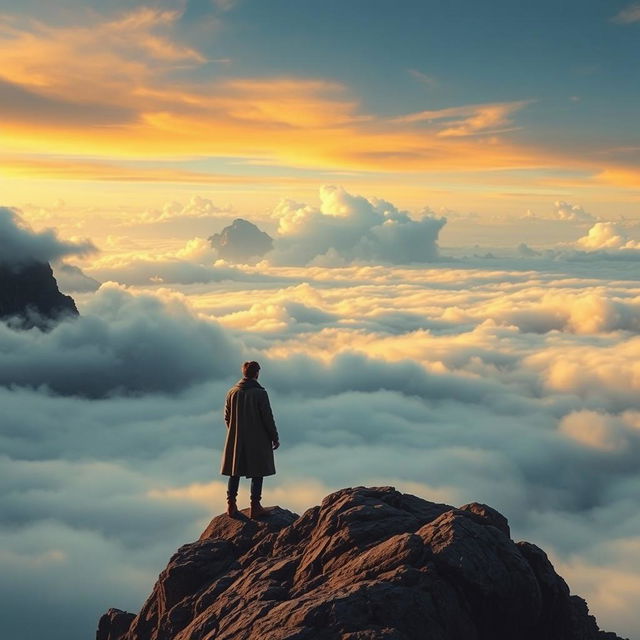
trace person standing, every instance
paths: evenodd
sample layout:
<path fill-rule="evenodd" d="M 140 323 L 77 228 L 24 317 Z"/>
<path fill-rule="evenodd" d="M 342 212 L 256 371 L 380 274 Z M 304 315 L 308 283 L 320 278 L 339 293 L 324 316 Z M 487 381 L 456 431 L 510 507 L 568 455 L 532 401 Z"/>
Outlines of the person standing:
<path fill-rule="evenodd" d="M 279 435 L 276 427 L 267 392 L 257 381 L 260 370 L 259 362 L 249 361 L 242 364 L 243 378 L 234 385 L 228 392 L 225 399 L 224 418 L 227 430 L 221 465 L 221 474 L 229 476 L 227 494 L 227 514 L 232 516 L 237 514 L 237 496 L 240 476 L 251 477 L 251 495 L 250 518 L 258 518 L 269 514 L 260 504 L 264 476 L 276 474 L 273 451 L 279 447 Z"/>

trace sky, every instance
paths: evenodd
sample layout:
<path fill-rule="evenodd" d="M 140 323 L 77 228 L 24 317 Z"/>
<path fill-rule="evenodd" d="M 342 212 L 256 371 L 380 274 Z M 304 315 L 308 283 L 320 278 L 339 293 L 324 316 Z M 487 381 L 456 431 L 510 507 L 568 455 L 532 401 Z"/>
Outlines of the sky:
<path fill-rule="evenodd" d="M 30 260 L 51 261 L 60 289 L 74 297 L 81 315 L 47 330 L 0 327 L 0 620 L 11 639 L 85 640 L 109 606 L 137 612 L 175 548 L 197 538 L 211 518 L 225 510 L 225 480 L 218 472 L 224 437 L 222 403 L 244 360 L 258 359 L 281 436 L 276 475 L 265 480 L 264 502 L 303 512 L 333 490 L 356 485 L 383 485 L 456 506 L 472 501 L 489 503 L 508 517 L 514 537 L 542 546 L 573 591 L 586 598 L 601 627 L 640 640 L 640 521 L 636 502 L 640 487 L 640 157 L 638 57 L 640 5 L 616 0 L 584 2 L 442 2 L 201 0 L 182 2 L 0 2 L 0 261 L 15 266 Z"/>
<path fill-rule="evenodd" d="M 322 184 L 338 182 L 358 191 L 373 187 L 380 197 L 394 198 L 402 207 L 438 206 L 489 213 L 526 210 L 554 200 L 576 200 L 599 215 L 637 216 L 639 141 L 637 122 L 639 90 L 637 65 L 639 17 L 637 5 L 613 0 L 528 3 L 526 8 L 507 1 L 457 3 L 365 0 L 294 3 L 288 0 L 196 0 L 142 3 L 119 0 L 108 3 L 61 0 L 45 4 L 28 0 L 20 3 L 0 2 L 2 189 L 10 204 L 65 202 L 156 205 L 182 191 L 207 192 L 245 209 L 264 207 L 264 196 L 310 197 Z"/>

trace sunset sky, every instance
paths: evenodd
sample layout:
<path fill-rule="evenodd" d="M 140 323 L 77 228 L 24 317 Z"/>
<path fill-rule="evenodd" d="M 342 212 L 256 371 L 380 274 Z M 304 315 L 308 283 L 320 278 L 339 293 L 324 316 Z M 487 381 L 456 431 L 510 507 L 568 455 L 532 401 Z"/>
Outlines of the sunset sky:
<path fill-rule="evenodd" d="M 67 203 L 154 206 L 180 193 L 196 191 L 243 209 L 264 207 L 264 197 L 306 197 L 322 184 L 337 182 L 356 190 L 372 190 L 404 207 L 445 207 L 489 213 L 522 212 L 555 200 L 576 200 L 597 214 L 638 217 L 640 136 L 637 124 L 640 88 L 637 69 L 640 7 L 621 1 L 515 3 L 504 0 L 481 3 L 465 0 L 456 3 L 367 0 L 313 2 L 230 0 L 194 0 L 147 3 L 119 0 L 107 3 L 74 0 L 3 2 L 0 20 L 1 185 L 6 202 L 16 205 L 34 201 L 41 206 L 61 198 Z"/>
<path fill-rule="evenodd" d="M 109 606 L 138 611 L 171 554 L 225 509 L 226 479 L 218 474 L 225 433 L 221 405 L 244 360 L 258 359 L 281 436 L 276 475 L 265 480 L 265 503 L 303 512 L 333 490 L 358 485 L 390 485 L 432 501 L 488 503 L 508 516 L 513 536 L 542 546 L 574 591 L 586 598 L 601 627 L 640 640 L 640 152 L 640 4 L 617 0 L 567 1 L 193 0 L 168 2 L 0 0 L 0 262 L 50 261 L 61 290 L 74 297 L 81 315 L 45 331 L 19 331 L 0 321 L 0 616 L 3 634 L 12 640 L 87 640 Z M 271 236 L 271 251 L 243 258 L 259 231 L 239 233 L 224 246 L 210 242 L 240 217 Z"/>

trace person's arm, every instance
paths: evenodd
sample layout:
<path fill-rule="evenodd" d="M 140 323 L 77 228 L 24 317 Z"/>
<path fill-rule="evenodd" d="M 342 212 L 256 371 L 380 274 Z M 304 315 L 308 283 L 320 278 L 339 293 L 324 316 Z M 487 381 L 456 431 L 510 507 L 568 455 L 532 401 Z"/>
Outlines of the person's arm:
<path fill-rule="evenodd" d="M 267 392 L 265 390 L 260 393 L 260 400 L 259 404 L 260 412 L 263 424 L 273 444 L 273 448 L 276 449 L 279 445 L 279 435 L 275 423 Z"/>
<path fill-rule="evenodd" d="M 225 400 L 224 415 L 224 419 L 227 429 L 229 428 L 230 418 L 231 409 L 230 402 L 230 394 L 228 393 Z"/>

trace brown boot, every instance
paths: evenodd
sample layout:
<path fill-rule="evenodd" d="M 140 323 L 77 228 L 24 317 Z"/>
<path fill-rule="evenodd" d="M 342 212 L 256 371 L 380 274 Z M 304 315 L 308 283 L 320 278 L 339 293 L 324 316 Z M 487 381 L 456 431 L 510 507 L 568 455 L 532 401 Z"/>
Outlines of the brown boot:
<path fill-rule="evenodd" d="M 250 506 L 250 518 L 255 519 L 268 515 L 269 511 L 265 509 L 261 506 L 260 501 L 253 501 L 252 499 Z"/>
<path fill-rule="evenodd" d="M 237 507 L 236 498 L 229 498 L 228 496 L 227 501 L 227 515 L 231 516 L 231 517 L 235 516 L 238 512 Z"/>

